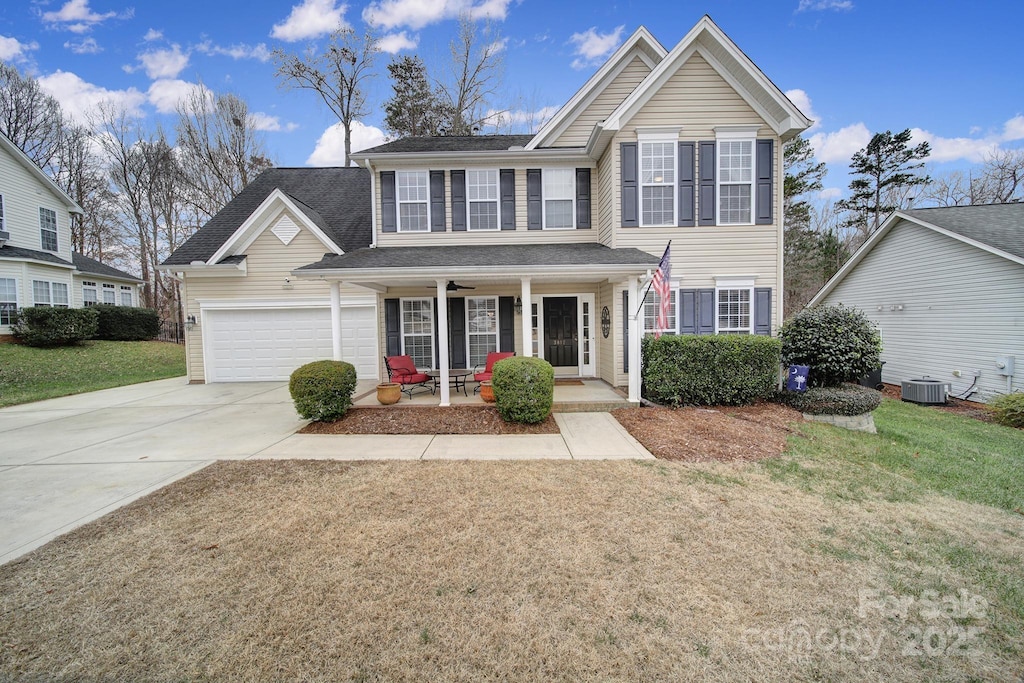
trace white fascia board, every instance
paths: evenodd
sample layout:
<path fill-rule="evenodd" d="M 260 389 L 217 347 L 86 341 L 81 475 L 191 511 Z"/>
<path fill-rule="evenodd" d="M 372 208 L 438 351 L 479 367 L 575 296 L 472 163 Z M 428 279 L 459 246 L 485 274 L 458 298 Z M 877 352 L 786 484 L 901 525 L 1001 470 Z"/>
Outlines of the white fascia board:
<path fill-rule="evenodd" d="M 155 269 L 160 271 L 185 275 L 194 275 L 204 277 L 234 277 L 245 276 L 247 273 L 247 267 L 245 260 L 237 264 L 212 264 L 194 263 L 190 265 L 158 265 Z"/>
<path fill-rule="evenodd" d="M 352 159 L 360 159 L 363 164 L 374 163 L 379 168 L 395 168 L 408 162 L 436 161 L 434 160 L 449 161 L 453 166 L 465 165 L 468 160 L 475 162 L 496 162 L 509 161 L 513 162 L 533 159 L 558 160 L 578 160 L 586 158 L 586 150 L 582 147 L 567 147 L 565 148 L 549 148 L 530 150 L 524 148 L 504 150 L 413 152 L 397 152 L 372 154 L 361 157 L 353 155 Z"/>
<path fill-rule="evenodd" d="M 85 279 L 109 280 L 113 280 L 121 282 L 128 282 L 138 284 L 142 284 L 145 282 L 139 279 L 102 274 L 87 272 L 78 270 L 74 270 L 72 274 L 73 277 L 77 277 Z"/>
<path fill-rule="evenodd" d="M 299 279 L 322 280 L 340 280 L 357 284 L 361 282 L 399 282 L 403 280 L 442 279 L 451 279 L 455 277 L 483 277 L 506 276 L 516 278 L 533 276 L 564 275 L 591 275 L 596 279 L 643 274 L 657 266 L 649 264 L 588 264 L 571 266 L 563 265 L 531 266 L 473 266 L 455 267 L 388 269 L 361 269 L 349 268 L 292 270 L 290 274 Z"/>
<path fill-rule="evenodd" d="M 71 264 L 61 264 L 39 259 L 27 258 L 6 258 L 0 259 L 0 263 L 29 263 L 75 271 L 75 266 Z"/>
<path fill-rule="evenodd" d="M 7 150 L 26 170 L 49 188 L 55 194 L 71 213 L 84 215 L 84 209 L 75 201 L 46 174 L 42 169 L 2 132 L 0 132 L 0 146 Z"/>
<path fill-rule="evenodd" d="M 201 310 L 233 310 L 303 308 L 327 308 L 331 305 L 330 298 L 310 298 L 275 299 L 196 299 Z M 366 295 L 364 296 L 343 296 L 341 302 L 343 307 L 365 306 L 376 305 L 376 295 Z"/>

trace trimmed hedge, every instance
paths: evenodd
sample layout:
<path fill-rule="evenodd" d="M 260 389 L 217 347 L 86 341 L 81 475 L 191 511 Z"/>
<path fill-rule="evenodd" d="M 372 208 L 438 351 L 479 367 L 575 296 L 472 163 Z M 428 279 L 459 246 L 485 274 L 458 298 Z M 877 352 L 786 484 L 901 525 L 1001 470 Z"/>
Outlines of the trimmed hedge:
<path fill-rule="evenodd" d="M 492 386 L 496 401 L 496 406 L 502 419 L 509 422 L 528 423 L 539 423 L 546 419 L 551 412 L 553 404 L 554 380 L 553 367 L 543 359 L 522 357 L 510 357 L 497 362 L 493 367 Z"/>
<path fill-rule="evenodd" d="M 659 338 L 645 337 L 642 342 L 644 396 L 655 402 L 667 405 L 745 405 L 772 395 L 778 386 L 781 341 L 772 337 L 756 335 L 664 335 Z"/>
<path fill-rule="evenodd" d="M 34 307 L 20 309 L 11 328 L 12 334 L 18 342 L 29 346 L 46 347 L 74 345 L 94 337 L 97 329 L 98 314 L 90 309 L 55 308 L 49 307 Z"/>
<path fill-rule="evenodd" d="M 1011 427 L 1020 428 L 1024 428 L 1024 393 L 1017 392 L 998 396 L 991 400 L 989 404 L 992 408 L 995 421 L 999 424 Z"/>
<path fill-rule="evenodd" d="M 780 332 L 783 365 L 802 365 L 810 367 L 808 387 L 836 387 L 846 382 L 852 382 L 880 366 L 881 342 L 877 328 L 860 309 L 840 306 L 821 306 L 801 311 L 783 324 Z"/>
<path fill-rule="evenodd" d="M 874 389 L 853 384 L 844 384 L 838 387 L 813 387 L 802 393 L 785 391 L 779 392 L 776 397 L 776 401 L 807 414 L 818 415 L 830 415 L 855 416 L 871 412 L 879 406 L 882 400 L 882 393 Z"/>
<path fill-rule="evenodd" d="M 325 360 L 309 363 L 298 368 L 290 375 L 289 390 L 295 404 L 296 410 L 301 417 L 317 421 L 333 421 L 343 417 L 353 402 L 352 398 L 357 384 L 357 374 L 353 365 L 342 361 Z"/>
<path fill-rule="evenodd" d="M 107 304 L 101 304 L 90 308 L 98 313 L 98 328 L 95 338 L 104 340 L 119 341 L 145 341 L 158 337 L 160 326 L 159 316 L 154 309 L 135 307 L 116 306 Z"/>

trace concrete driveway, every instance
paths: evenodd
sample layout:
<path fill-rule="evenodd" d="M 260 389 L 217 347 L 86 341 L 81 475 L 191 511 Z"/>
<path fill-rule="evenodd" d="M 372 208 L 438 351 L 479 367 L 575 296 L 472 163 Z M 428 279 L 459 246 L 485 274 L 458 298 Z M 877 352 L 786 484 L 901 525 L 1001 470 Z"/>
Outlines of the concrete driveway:
<path fill-rule="evenodd" d="M 240 459 L 254 456 L 292 435 L 304 423 L 295 412 L 284 382 L 188 385 L 184 378 L 174 378 L 0 409 L 0 564 L 15 558 L 65 532 L 193 472 L 218 459 Z"/>

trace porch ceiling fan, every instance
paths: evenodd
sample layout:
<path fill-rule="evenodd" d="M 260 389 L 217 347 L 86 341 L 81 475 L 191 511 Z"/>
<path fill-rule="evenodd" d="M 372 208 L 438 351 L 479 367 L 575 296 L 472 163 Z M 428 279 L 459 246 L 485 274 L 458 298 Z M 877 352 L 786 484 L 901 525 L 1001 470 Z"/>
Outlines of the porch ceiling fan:
<path fill-rule="evenodd" d="M 477 288 L 470 286 L 466 286 L 455 283 L 453 280 L 449 280 L 446 286 L 446 291 L 452 292 L 464 289 L 469 290 L 473 290 Z"/>

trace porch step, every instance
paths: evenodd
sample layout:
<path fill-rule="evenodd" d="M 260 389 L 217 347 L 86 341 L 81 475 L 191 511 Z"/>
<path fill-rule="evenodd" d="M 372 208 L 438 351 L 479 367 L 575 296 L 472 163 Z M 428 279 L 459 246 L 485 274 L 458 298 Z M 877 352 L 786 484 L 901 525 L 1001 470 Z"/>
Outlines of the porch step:
<path fill-rule="evenodd" d="M 581 412 L 609 412 L 621 408 L 627 408 L 635 406 L 625 399 L 620 401 L 583 401 L 555 402 L 552 408 L 552 412 L 564 413 Z"/>

